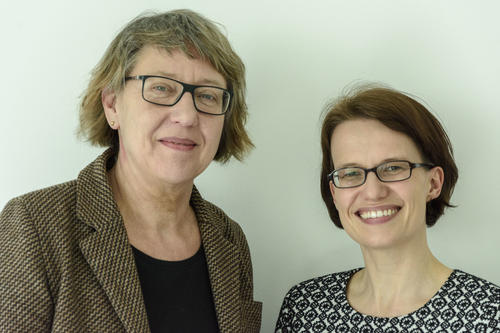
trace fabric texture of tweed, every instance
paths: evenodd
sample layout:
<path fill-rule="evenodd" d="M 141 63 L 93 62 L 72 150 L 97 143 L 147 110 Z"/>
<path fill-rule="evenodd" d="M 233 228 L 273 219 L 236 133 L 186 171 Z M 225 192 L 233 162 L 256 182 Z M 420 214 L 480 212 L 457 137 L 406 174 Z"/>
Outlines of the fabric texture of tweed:
<path fill-rule="evenodd" d="M 133 254 L 122 219 L 115 202 L 106 175 L 106 163 L 114 155 L 108 149 L 92 163 L 83 169 L 76 180 L 26 194 L 11 200 L 0 214 L 0 332 L 149 332 L 147 316 Z M 262 304 L 253 300 L 252 266 L 248 246 L 241 228 L 217 207 L 203 199 L 194 186 L 190 202 L 198 220 L 203 246 L 205 251 L 218 323 L 221 332 L 260 332 Z"/>

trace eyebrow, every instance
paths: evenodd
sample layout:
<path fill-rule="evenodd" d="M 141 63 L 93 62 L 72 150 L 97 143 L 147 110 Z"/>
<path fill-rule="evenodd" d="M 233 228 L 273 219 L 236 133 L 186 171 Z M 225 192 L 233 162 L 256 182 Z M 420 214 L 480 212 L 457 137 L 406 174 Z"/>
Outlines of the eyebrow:
<path fill-rule="evenodd" d="M 197 84 L 194 85 L 211 85 L 219 87 L 223 87 L 226 86 L 223 82 L 216 80 L 205 78 L 195 83 Z M 164 76 L 166 77 L 181 81 L 176 74 L 172 73 L 169 73 L 161 71 L 156 71 L 155 74 L 151 74 L 154 75 Z"/>
<path fill-rule="evenodd" d="M 407 161 L 408 159 L 409 158 L 399 157 L 390 157 L 392 158 L 387 158 L 381 161 L 372 167 L 378 166 L 387 162 L 394 161 L 402 160 Z M 358 163 L 350 162 L 348 163 L 346 163 L 342 164 L 334 168 L 337 169 L 351 167 L 360 167 L 365 168 L 364 166 Z"/>

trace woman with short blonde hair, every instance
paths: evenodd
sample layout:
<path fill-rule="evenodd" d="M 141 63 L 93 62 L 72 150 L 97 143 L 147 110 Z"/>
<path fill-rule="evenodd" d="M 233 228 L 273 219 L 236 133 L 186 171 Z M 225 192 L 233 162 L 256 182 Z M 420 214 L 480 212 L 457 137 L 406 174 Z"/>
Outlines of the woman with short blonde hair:
<path fill-rule="evenodd" d="M 109 148 L 81 172 L 76 180 L 23 195 L 10 201 L 0 216 L 0 328 L 5 331 L 44 332 L 259 332 L 261 318 L 261 303 L 253 300 L 252 266 L 247 242 L 241 227 L 216 206 L 204 200 L 194 185 L 194 180 L 214 160 L 224 163 L 232 157 L 241 160 L 253 146 L 244 128 L 246 116 L 244 64 L 214 23 L 193 11 L 178 10 L 164 13 L 143 15 L 130 22 L 115 38 L 93 72 L 80 108 L 80 134 L 93 144 Z"/>

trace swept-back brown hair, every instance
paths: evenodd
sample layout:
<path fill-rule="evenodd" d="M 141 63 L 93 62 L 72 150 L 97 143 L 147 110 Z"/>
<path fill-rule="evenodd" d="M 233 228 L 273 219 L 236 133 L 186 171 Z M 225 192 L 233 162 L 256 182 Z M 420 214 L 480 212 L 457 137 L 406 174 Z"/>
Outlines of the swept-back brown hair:
<path fill-rule="evenodd" d="M 427 203 L 426 212 L 426 225 L 433 226 L 444 212 L 444 207 L 454 207 L 449 203 L 458 177 L 458 170 L 453 157 L 453 151 L 451 143 L 445 131 L 439 121 L 423 105 L 407 95 L 392 89 L 386 88 L 361 87 L 350 92 L 328 104 L 325 108 L 321 134 L 322 160 L 322 166 L 320 178 L 320 187 L 323 200 L 328 210 L 331 219 L 337 227 L 343 228 L 330 191 L 327 175 L 335 169 L 332 158 L 331 147 L 331 139 L 336 126 L 345 121 L 357 119 L 367 119 L 376 120 L 393 130 L 404 134 L 411 138 L 419 150 L 425 162 L 440 166 L 444 171 L 444 183 L 439 197 Z"/>
<path fill-rule="evenodd" d="M 228 112 L 224 115 L 225 119 L 221 139 L 214 160 L 225 163 L 233 156 L 240 161 L 252 149 L 253 145 L 244 127 L 247 119 L 245 68 L 241 59 L 233 50 L 227 38 L 221 32 L 215 23 L 192 11 L 183 9 L 157 14 L 150 14 L 142 15 L 128 23 L 112 42 L 101 59 L 92 72 L 90 81 L 82 99 L 80 110 L 80 117 L 79 134 L 94 145 L 118 148 L 118 132 L 109 127 L 106 120 L 101 100 L 101 94 L 104 89 L 111 89 L 118 93 L 124 87 L 124 78 L 129 75 L 137 60 L 137 53 L 146 46 L 158 47 L 169 51 L 180 50 L 190 57 L 199 57 L 210 62 L 218 72 L 223 75 L 232 94 L 231 104 Z"/>

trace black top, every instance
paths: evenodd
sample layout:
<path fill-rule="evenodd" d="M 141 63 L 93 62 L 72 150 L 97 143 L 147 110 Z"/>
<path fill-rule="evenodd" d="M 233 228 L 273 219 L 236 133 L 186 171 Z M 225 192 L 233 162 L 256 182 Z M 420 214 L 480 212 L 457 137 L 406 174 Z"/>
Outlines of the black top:
<path fill-rule="evenodd" d="M 194 256 L 185 260 L 172 262 L 155 259 L 132 247 L 138 272 L 151 332 L 177 332 L 181 333 L 188 332 L 219 332 L 216 314 L 211 289 L 205 254 L 202 246 Z"/>
<path fill-rule="evenodd" d="M 454 270 L 438 292 L 421 308 L 406 315 L 391 318 L 375 317 L 360 313 L 350 306 L 347 299 L 346 292 L 349 279 L 360 268 L 352 270 L 319 277 L 303 282 L 291 288 L 284 299 L 276 327 L 276 333 L 307 332 L 325 332 L 390 333 L 413 332 L 418 333 L 435 332 L 500 333 L 500 288 L 489 282 L 459 270 Z"/>

